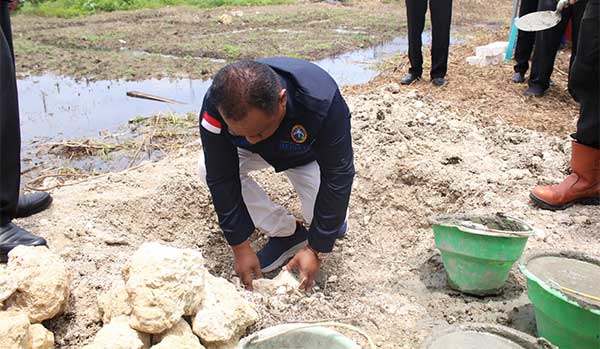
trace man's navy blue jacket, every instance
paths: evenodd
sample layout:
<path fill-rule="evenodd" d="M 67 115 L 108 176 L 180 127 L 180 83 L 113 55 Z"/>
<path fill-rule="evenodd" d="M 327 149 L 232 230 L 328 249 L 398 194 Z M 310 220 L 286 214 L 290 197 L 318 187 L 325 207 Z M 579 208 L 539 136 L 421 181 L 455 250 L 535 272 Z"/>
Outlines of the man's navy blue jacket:
<path fill-rule="evenodd" d="M 237 147 L 242 148 L 258 154 L 278 172 L 309 163 L 316 160 L 320 168 L 321 181 L 314 209 L 314 216 L 309 232 L 309 245 L 320 252 L 331 252 L 341 226 L 345 221 L 354 174 L 353 152 L 351 139 L 350 112 L 333 78 L 318 66 L 306 61 L 287 58 L 267 58 L 256 61 L 269 65 L 281 79 L 283 86 L 287 91 L 286 115 L 278 129 L 271 137 L 256 144 L 249 144 L 245 138 L 231 135 L 211 96 L 210 88 L 205 97 L 200 115 L 200 130 L 203 147 L 208 184 L 221 227 L 229 244 L 234 245 L 242 243 L 251 235 L 255 228 L 242 197 Z"/>

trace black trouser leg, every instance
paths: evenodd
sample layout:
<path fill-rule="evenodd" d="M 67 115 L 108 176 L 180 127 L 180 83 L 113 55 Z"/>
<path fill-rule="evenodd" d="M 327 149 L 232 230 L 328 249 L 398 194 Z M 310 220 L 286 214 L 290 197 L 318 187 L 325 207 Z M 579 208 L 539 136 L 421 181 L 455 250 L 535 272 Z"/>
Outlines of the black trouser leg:
<path fill-rule="evenodd" d="M 580 0 L 575 4 L 570 6 L 562 11 L 562 19 L 560 23 L 554 27 L 543 31 L 537 32 L 536 37 L 534 53 L 532 63 L 531 76 L 529 82 L 529 86 L 538 86 L 544 90 L 548 89 L 557 53 L 570 18 L 574 24 L 573 29 L 579 31 L 578 21 L 581 17 L 588 0 Z M 541 0 L 539 10 L 550 10 L 555 9 L 556 3 L 552 0 Z M 574 35 L 572 54 L 570 64 L 572 64 L 577 50 L 577 39 Z"/>
<path fill-rule="evenodd" d="M 529 68 L 529 62 L 533 49 L 535 41 L 535 32 L 527 32 L 519 30 L 514 54 L 514 58 L 516 62 L 514 69 L 515 72 L 519 72 L 525 74 Z M 538 0 L 522 0 L 520 5 L 519 14 L 519 18 L 527 14 L 537 11 L 538 5 Z"/>
<path fill-rule="evenodd" d="M 577 55 L 579 35 L 581 22 L 587 5 L 587 0 L 576 3 L 573 7 L 571 12 L 572 32 L 571 30 L 572 46 L 572 51 L 569 64 L 569 78 L 570 76 L 572 67 L 575 59 Z"/>
<path fill-rule="evenodd" d="M 20 132 L 18 102 L 12 41 L 8 3 L 0 0 L 0 225 L 4 225 L 10 221 L 14 215 L 19 196 L 20 176 Z"/>
<path fill-rule="evenodd" d="M 573 136 L 579 143 L 599 149 L 600 149 L 600 69 L 600 0 L 590 0 L 586 7 L 579 29 L 579 33 L 577 54 L 575 58 L 570 72 L 569 85 L 569 89 L 574 96 L 580 103 L 580 116 L 577 125 L 577 132 Z"/>
<path fill-rule="evenodd" d="M 562 21 L 554 27 L 543 31 L 538 31 L 536 34 L 534 51 L 532 61 L 531 74 L 528 83 L 530 87 L 538 87 L 545 91 L 549 88 L 550 81 L 557 52 L 560 46 L 570 15 L 571 8 L 570 7 L 562 11 Z M 556 9 L 556 0 L 540 0 L 538 10 L 543 11 Z"/>
<path fill-rule="evenodd" d="M 445 77 L 447 70 L 448 55 L 450 40 L 450 35 L 452 8 L 452 0 L 430 0 L 430 7 L 432 27 L 432 60 L 431 79 Z"/>
<path fill-rule="evenodd" d="M 420 77 L 422 73 L 423 58 L 422 53 L 422 34 L 425 22 L 425 16 L 427 9 L 427 0 L 406 0 L 408 26 L 409 54 L 410 68 L 409 73 Z"/>

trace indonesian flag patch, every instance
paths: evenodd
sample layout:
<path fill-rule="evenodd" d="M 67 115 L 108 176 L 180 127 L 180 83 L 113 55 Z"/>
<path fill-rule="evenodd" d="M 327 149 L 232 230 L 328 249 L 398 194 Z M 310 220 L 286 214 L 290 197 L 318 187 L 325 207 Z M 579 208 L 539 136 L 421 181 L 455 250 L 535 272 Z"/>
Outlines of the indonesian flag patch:
<path fill-rule="evenodd" d="M 202 116 L 202 118 L 201 125 L 208 131 L 215 134 L 220 134 L 221 132 L 221 126 L 222 126 L 220 122 L 205 111 Z"/>

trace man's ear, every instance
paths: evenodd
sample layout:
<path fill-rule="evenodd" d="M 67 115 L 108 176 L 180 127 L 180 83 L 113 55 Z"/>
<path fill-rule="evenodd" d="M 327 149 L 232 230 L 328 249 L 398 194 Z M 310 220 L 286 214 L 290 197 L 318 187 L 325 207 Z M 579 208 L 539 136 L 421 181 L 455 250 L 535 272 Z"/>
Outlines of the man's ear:
<path fill-rule="evenodd" d="M 279 94 L 279 99 L 280 107 L 285 106 L 287 103 L 287 91 L 286 89 L 282 89 Z"/>

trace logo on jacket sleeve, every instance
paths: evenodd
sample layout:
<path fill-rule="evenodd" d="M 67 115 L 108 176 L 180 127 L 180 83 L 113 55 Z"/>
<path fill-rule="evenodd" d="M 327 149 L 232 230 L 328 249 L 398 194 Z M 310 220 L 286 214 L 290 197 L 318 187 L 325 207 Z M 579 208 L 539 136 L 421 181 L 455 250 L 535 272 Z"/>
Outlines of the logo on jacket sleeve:
<path fill-rule="evenodd" d="M 215 134 L 220 134 L 222 125 L 221 124 L 217 119 L 213 117 L 205 111 L 202 116 L 202 118 L 201 125 L 208 131 Z"/>
<path fill-rule="evenodd" d="M 294 125 L 292 128 L 291 133 L 291 137 L 294 142 L 299 144 L 303 143 L 307 140 L 308 136 L 306 129 L 301 125 Z"/>

